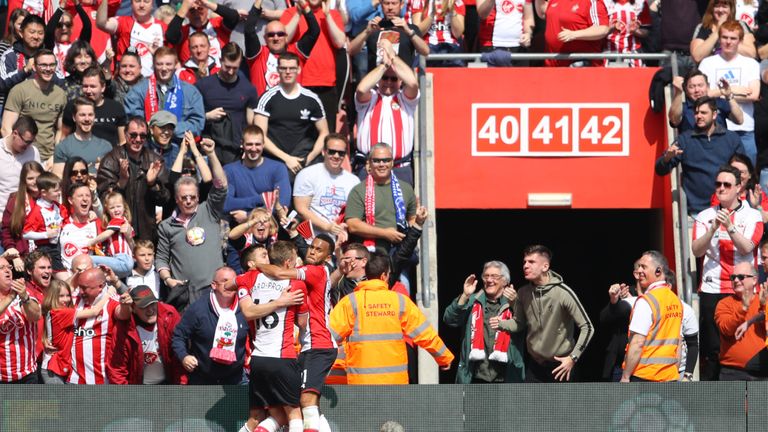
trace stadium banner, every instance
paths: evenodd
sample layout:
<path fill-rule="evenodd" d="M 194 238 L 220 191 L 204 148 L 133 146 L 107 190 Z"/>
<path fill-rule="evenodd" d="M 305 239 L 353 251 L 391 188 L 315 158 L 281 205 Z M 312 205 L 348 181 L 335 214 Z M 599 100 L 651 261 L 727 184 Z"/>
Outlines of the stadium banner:
<path fill-rule="evenodd" d="M 655 68 L 429 68 L 433 81 L 432 89 L 436 207 L 442 209 L 521 209 L 529 207 L 529 194 L 569 196 L 572 203 L 564 206 L 576 209 L 639 209 L 664 208 L 669 196 L 669 180 L 655 176 L 653 168 L 655 160 L 665 147 L 665 114 L 651 111 L 648 93 Z"/>

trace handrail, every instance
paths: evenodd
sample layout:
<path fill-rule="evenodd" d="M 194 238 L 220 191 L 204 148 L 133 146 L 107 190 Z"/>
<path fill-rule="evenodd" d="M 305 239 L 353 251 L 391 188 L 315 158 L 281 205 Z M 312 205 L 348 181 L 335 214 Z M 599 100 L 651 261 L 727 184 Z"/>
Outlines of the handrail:
<path fill-rule="evenodd" d="M 419 87 L 422 94 L 419 101 L 418 118 L 418 147 L 414 146 L 414 151 L 418 151 L 419 186 L 418 187 L 421 205 L 426 206 L 430 197 L 428 193 L 429 189 L 425 175 L 427 168 L 427 128 L 427 110 L 426 103 L 427 99 L 424 95 L 427 82 L 425 72 L 426 62 L 423 56 L 420 56 L 418 73 Z M 421 274 L 422 298 L 422 303 L 425 308 L 429 308 L 431 304 L 430 271 L 430 265 L 429 248 L 425 245 L 429 245 L 429 229 L 425 225 L 422 230 L 422 245 L 420 249 L 420 261 L 422 268 Z M 431 219 L 428 219 L 426 223 L 429 224 Z"/>
<path fill-rule="evenodd" d="M 550 59 L 557 60 L 591 60 L 600 59 L 617 60 L 630 59 L 653 60 L 660 60 L 671 59 L 674 53 L 509 53 L 512 60 L 546 60 Z M 453 54 L 429 54 L 426 60 L 471 60 L 479 62 L 482 55 L 481 53 L 455 53 Z"/>

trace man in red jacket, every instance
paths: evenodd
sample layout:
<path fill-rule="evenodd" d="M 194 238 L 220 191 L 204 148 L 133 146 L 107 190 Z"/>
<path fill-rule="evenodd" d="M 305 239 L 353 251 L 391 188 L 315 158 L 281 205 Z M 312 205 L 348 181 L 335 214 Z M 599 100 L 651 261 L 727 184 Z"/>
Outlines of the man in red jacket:
<path fill-rule="evenodd" d="M 185 384 L 186 380 L 181 364 L 171 350 L 171 338 L 175 327 L 180 320 L 180 316 L 175 308 L 159 301 L 148 286 L 140 285 L 129 291 L 134 303 L 133 313 L 131 319 L 118 324 L 115 339 L 111 370 L 112 374 L 109 378 L 111 384 Z"/>

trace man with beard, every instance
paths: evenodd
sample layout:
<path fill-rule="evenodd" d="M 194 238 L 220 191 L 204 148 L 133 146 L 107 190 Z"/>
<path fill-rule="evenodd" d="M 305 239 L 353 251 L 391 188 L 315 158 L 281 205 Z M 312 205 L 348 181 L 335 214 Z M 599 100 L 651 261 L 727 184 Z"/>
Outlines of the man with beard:
<path fill-rule="evenodd" d="M 184 375 L 183 367 L 171 349 L 171 339 L 175 328 L 181 318 L 177 311 L 171 306 L 159 301 L 148 286 L 140 285 L 129 291 L 133 302 L 133 312 L 131 318 L 125 321 L 118 321 L 115 338 L 115 348 L 112 356 L 109 380 L 111 384 L 182 384 Z"/>
<path fill-rule="evenodd" d="M 82 75 L 82 95 L 94 103 L 94 117 L 93 135 L 106 141 L 115 147 L 125 143 L 125 128 L 127 121 L 125 110 L 121 103 L 104 96 L 106 88 L 106 80 L 103 70 L 99 67 L 94 66 L 85 70 Z M 65 107 L 62 119 L 62 136 L 68 136 L 76 126 L 73 117 L 74 102 L 69 102 Z"/>
<path fill-rule="evenodd" d="M 76 127 L 74 133 L 69 135 L 56 146 L 54 153 L 54 165 L 52 171 L 61 178 L 66 162 L 73 157 L 82 157 L 89 167 L 89 171 L 95 173 L 96 169 L 95 165 L 100 161 L 103 156 L 112 150 L 112 144 L 93 135 L 93 130 L 95 118 L 95 105 L 93 101 L 82 96 L 75 99 L 72 115 Z"/>
<path fill-rule="evenodd" d="M 716 174 L 719 167 L 727 164 L 731 156 L 736 153 L 745 154 L 742 142 L 737 134 L 716 123 L 717 115 L 717 107 L 714 98 L 705 97 L 697 100 L 694 105 L 696 127 L 692 130 L 687 131 L 679 136 L 677 142 L 672 144 L 656 162 L 655 169 L 657 175 L 668 175 L 673 168 L 681 164 L 683 169 L 682 180 L 683 188 L 687 196 L 688 214 L 692 216 L 709 207 L 712 191 L 711 187 L 714 183 Z"/>
<path fill-rule="evenodd" d="M 180 141 L 188 130 L 198 137 L 204 128 L 205 118 L 202 97 L 195 87 L 179 79 L 175 73 L 178 61 L 176 52 L 171 48 L 163 46 L 154 51 L 154 73 L 145 80 L 135 85 L 129 92 L 125 99 L 126 112 L 130 115 L 143 116 L 148 122 L 153 114 L 160 110 L 166 110 L 175 115 L 178 121 L 175 133 L 175 140 Z"/>
<path fill-rule="evenodd" d="M 39 151 L 41 160 L 47 165 L 54 152 L 54 144 L 58 141 L 60 117 L 66 103 L 66 95 L 63 89 L 54 84 L 53 80 L 55 75 L 56 57 L 50 50 L 42 49 L 35 54 L 34 61 L 34 78 L 21 83 L 12 88 L 6 101 L 2 118 L 2 135 L 7 136 L 11 134 L 13 125 L 18 118 L 23 115 L 31 117 L 37 125 L 39 131 L 34 142 Z"/>
<path fill-rule="evenodd" d="M 668 115 L 670 124 L 678 129 L 679 134 L 695 127 L 694 103 L 697 99 L 708 96 L 709 86 L 707 75 L 697 69 L 693 69 L 684 77 L 674 77 L 673 82 L 674 94 Z M 742 124 L 744 120 L 743 113 L 740 106 L 734 97 L 728 81 L 721 81 L 722 92 L 725 99 L 717 98 L 716 102 L 718 115 L 716 119 L 719 125 L 727 128 L 726 118 L 730 120 L 735 124 Z"/>
<path fill-rule="evenodd" d="M 280 204 L 286 207 L 290 206 L 291 186 L 285 165 L 271 159 L 263 157 L 265 138 L 263 131 L 257 126 L 251 125 L 244 128 L 242 141 L 243 159 L 227 164 L 224 168 L 229 186 L 224 210 L 229 213 L 234 221 L 239 224 L 245 222 L 248 218 L 248 212 L 255 208 L 265 206 L 262 196 L 262 192 L 280 191 L 279 195 Z"/>
<path fill-rule="evenodd" d="M 26 274 L 27 274 L 26 287 L 28 293 L 37 300 L 39 304 L 42 304 L 45 294 L 51 283 L 53 271 L 50 257 L 42 251 L 36 250 L 27 255 L 24 261 Z M 42 338 L 44 322 L 43 320 L 38 320 L 38 331 L 35 346 L 35 358 L 39 359 L 43 350 Z"/>
<path fill-rule="evenodd" d="M 132 117 L 128 122 L 126 130 L 127 145 L 115 148 L 105 156 L 100 165 L 97 177 L 98 191 L 102 195 L 110 191 L 118 191 L 124 196 L 132 214 L 132 223 L 135 233 L 135 238 L 156 241 L 155 207 L 165 205 L 171 198 L 171 192 L 166 185 L 168 181 L 168 171 L 159 155 L 147 148 L 147 125 L 143 117 Z"/>
<path fill-rule="evenodd" d="M 227 164 L 240 158 L 240 140 L 244 128 L 248 125 L 253 124 L 254 116 L 254 111 L 258 103 L 258 96 L 255 88 L 248 79 L 239 72 L 243 57 L 243 53 L 239 46 L 234 43 L 228 43 L 221 48 L 221 66 L 217 73 L 198 80 L 196 86 L 203 98 L 206 118 L 206 134 L 217 140 L 217 151 L 223 163 Z"/>

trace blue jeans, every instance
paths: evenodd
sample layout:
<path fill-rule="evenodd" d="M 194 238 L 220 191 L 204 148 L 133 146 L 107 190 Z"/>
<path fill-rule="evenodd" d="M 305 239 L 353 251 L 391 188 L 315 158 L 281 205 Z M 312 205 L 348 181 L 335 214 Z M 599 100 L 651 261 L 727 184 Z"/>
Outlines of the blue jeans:
<path fill-rule="evenodd" d="M 353 73 L 354 78 L 358 83 L 368 72 L 368 55 L 367 48 L 364 44 L 361 51 L 351 59 L 352 63 Z"/>
<path fill-rule="evenodd" d="M 126 254 L 117 254 L 113 256 L 99 256 L 93 255 L 92 259 L 95 267 L 103 265 L 112 269 L 118 278 L 124 278 L 131 275 L 134 264 L 132 257 Z"/>
<path fill-rule="evenodd" d="M 754 131 L 735 131 L 739 136 L 745 151 L 746 156 L 748 156 L 754 167 L 755 166 L 757 153 Z"/>

